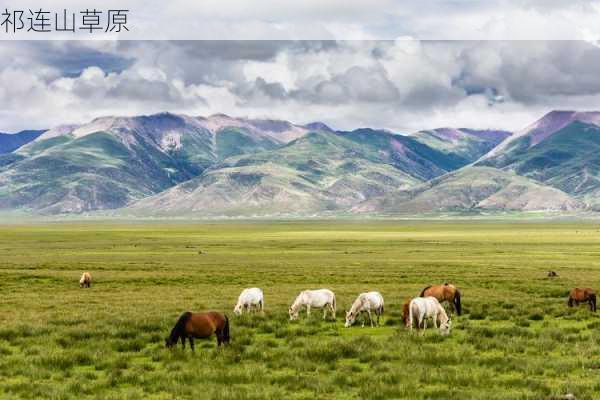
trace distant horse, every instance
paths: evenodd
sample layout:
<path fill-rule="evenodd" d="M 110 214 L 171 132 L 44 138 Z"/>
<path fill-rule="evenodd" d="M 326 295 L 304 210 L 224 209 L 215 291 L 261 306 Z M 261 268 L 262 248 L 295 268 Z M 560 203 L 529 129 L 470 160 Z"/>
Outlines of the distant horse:
<path fill-rule="evenodd" d="M 436 298 L 440 303 L 446 301 L 455 309 L 456 313 L 460 316 L 462 312 L 461 301 L 461 295 L 459 290 L 452 284 L 445 283 L 442 285 L 427 286 L 420 294 L 420 297 L 426 297 L 431 296 Z"/>
<path fill-rule="evenodd" d="M 178 340 L 181 339 L 182 349 L 185 348 L 185 342 L 186 338 L 189 340 L 192 351 L 194 351 L 194 339 L 197 338 L 201 339 L 208 338 L 214 334 L 216 335 L 218 345 L 230 343 L 229 321 L 227 316 L 218 312 L 194 313 L 188 311 L 182 314 L 171 331 L 170 335 L 165 342 L 166 347 L 170 348 L 177 344 Z"/>
<path fill-rule="evenodd" d="M 379 321 L 384 309 L 384 301 L 382 296 L 379 292 L 375 292 L 362 293 L 357 297 L 349 311 L 346 314 L 346 318 L 345 327 L 350 327 L 355 321 L 357 316 L 362 313 L 367 313 L 372 328 L 374 325 L 371 311 L 375 312 L 377 316 L 377 320 L 376 325 L 379 326 Z M 363 317 L 362 328 L 365 325 Z"/>
<path fill-rule="evenodd" d="M 590 288 L 575 288 L 570 291 L 568 302 L 568 307 L 573 307 L 573 305 L 579 305 L 579 303 L 586 302 L 589 304 L 591 311 L 596 311 L 596 295 L 594 290 Z"/>
<path fill-rule="evenodd" d="M 84 272 L 81 277 L 79 283 L 80 284 L 80 288 L 84 288 L 85 287 L 90 288 L 92 279 L 91 274 L 88 272 Z"/>
<path fill-rule="evenodd" d="M 264 311 L 264 298 L 262 290 L 258 288 L 247 288 L 242 291 L 238 299 L 238 301 L 234 309 L 234 313 L 237 315 L 241 315 L 244 309 L 249 311 L 253 308 L 260 311 Z"/>
<path fill-rule="evenodd" d="M 311 308 L 323 308 L 323 318 L 325 320 L 328 308 L 331 311 L 334 321 L 336 317 L 336 300 L 335 295 L 330 289 L 319 289 L 317 290 L 306 290 L 301 292 L 290 307 L 288 313 L 289 311 L 290 320 L 294 320 L 298 319 L 300 309 L 305 305 L 307 316 L 310 316 Z"/>
<path fill-rule="evenodd" d="M 417 329 L 426 329 L 427 325 L 427 319 L 432 318 L 434 327 L 438 329 L 438 321 L 441 335 L 448 335 L 450 332 L 451 322 L 444 309 L 435 297 L 419 297 L 412 300 L 409 304 L 409 327 L 412 331 L 414 325 L 416 325 Z"/>
<path fill-rule="evenodd" d="M 549 278 L 559 277 L 558 276 L 558 274 L 554 271 L 548 271 L 547 276 Z"/>

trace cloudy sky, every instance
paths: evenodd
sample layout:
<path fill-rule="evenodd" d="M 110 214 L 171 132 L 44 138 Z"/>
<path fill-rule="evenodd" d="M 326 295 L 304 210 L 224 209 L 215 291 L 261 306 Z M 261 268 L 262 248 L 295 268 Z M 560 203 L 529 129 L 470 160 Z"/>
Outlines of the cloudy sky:
<path fill-rule="evenodd" d="M 348 129 L 367 126 L 405 132 L 444 126 L 461 127 L 519 129 L 553 109 L 600 110 L 600 47 L 589 41 L 422 41 L 404 38 L 395 40 L 233 41 L 0 41 L 0 131 L 9 132 L 30 128 L 46 128 L 66 123 L 80 123 L 105 115 L 132 115 L 168 111 L 193 115 L 207 115 L 220 112 L 236 116 L 280 118 L 299 123 L 322 121 L 338 129 Z"/>

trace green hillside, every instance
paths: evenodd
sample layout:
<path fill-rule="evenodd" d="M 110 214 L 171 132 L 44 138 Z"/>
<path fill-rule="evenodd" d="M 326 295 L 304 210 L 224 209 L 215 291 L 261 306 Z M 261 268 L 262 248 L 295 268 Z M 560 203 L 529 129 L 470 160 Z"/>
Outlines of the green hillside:
<path fill-rule="evenodd" d="M 534 146 L 529 147 L 530 136 L 526 136 L 517 140 L 501 155 L 483 161 L 478 164 L 513 171 L 518 174 L 553 187 L 585 201 L 595 208 L 599 202 L 596 195 L 600 190 L 600 134 L 600 127 L 578 121 L 574 121 Z"/>

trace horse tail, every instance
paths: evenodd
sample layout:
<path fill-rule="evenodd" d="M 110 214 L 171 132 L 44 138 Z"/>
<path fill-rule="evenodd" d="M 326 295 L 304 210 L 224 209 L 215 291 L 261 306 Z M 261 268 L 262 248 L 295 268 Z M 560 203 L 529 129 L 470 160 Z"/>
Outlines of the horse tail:
<path fill-rule="evenodd" d="M 230 335 L 229 320 L 227 316 L 228 315 L 224 315 L 225 321 L 224 326 L 222 332 L 222 336 L 224 344 L 225 343 L 229 343 L 230 339 Z"/>
<path fill-rule="evenodd" d="M 332 305 L 333 311 L 333 315 L 334 321 L 336 318 L 336 312 L 337 308 L 336 301 L 336 296 L 337 295 L 333 294 Z"/>
<path fill-rule="evenodd" d="M 456 309 L 457 314 L 460 316 L 462 312 L 461 307 L 461 295 L 459 290 L 458 289 L 455 291 L 454 300 L 453 298 L 454 305 Z"/>
<path fill-rule="evenodd" d="M 413 315 L 412 301 L 410 301 L 409 304 L 408 309 L 409 307 L 409 313 L 408 323 L 407 326 L 408 324 L 411 330 L 414 322 Z M 417 328 L 418 330 L 418 325 Z"/>
<path fill-rule="evenodd" d="M 191 312 L 187 311 L 182 314 L 179 318 L 172 330 L 170 336 L 170 338 L 172 342 L 176 342 L 179 338 L 180 337 L 184 336 L 185 330 L 185 326 L 192 314 Z"/>
<path fill-rule="evenodd" d="M 419 296 L 420 297 L 425 297 L 425 291 L 426 291 L 430 288 L 432 287 L 430 286 L 428 286 L 424 288 L 421 292 Z"/>

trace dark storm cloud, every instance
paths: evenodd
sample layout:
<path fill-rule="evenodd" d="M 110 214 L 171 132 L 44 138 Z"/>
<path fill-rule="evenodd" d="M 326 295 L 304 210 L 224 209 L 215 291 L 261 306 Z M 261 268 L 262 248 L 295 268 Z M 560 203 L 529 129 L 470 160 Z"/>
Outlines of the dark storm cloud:
<path fill-rule="evenodd" d="M 463 88 L 469 94 L 491 90 L 524 104 L 532 104 L 545 101 L 551 96 L 574 96 L 595 95 L 600 93 L 600 77 L 597 71 L 600 64 L 600 48 L 586 42 L 566 41 L 532 42 L 482 42 L 475 45 L 466 44 L 466 49 L 460 53 L 460 61 L 463 65 L 459 76 L 455 81 L 455 85 Z M 482 64 L 488 63 L 493 58 L 492 66 L 481 68 Z"/>

